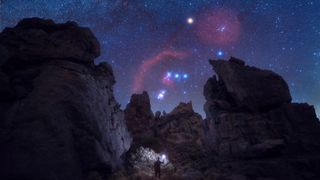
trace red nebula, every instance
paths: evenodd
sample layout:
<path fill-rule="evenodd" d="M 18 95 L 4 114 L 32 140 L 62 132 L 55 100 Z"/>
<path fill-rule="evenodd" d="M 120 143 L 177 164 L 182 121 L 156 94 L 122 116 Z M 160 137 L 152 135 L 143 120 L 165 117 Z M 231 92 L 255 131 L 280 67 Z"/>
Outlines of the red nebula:
<path fill-rule="evenodd" d="M 189 55 L 185 52 L 179 52 L 171 50 L 164 50 L 155 56 L 145 61 L 140 65 L 138 70 L 134 77 L 133 88 L 133 92 L 136 93 L 142 90 L 143 83 L 145 75 L 146 75 L 151 68 L 160 62 L 165 60 L 176 59 L 182 59 L 188 56 Z"/>
<path fill-rule="evenodd" d="M 203 42 L 207 44 L 226 45 L 233 42 L 237 41 L 239 37 L 241 28 L 240 23 L 238 17 L 234 11 L 230 9 L 222 8 L 218 9 L 216 9 L 209 11 L 208 11 L 201 15 L 200 16 L 198 23 L 197 22 L 196 32 L 198 36 Z"/>
<path fill-rule="evenodd" d="M 173 81 L 168 77 L 163 77 L 162 79 L 162 83 L 165 85 L 169 86 L 173 84 Z"/>

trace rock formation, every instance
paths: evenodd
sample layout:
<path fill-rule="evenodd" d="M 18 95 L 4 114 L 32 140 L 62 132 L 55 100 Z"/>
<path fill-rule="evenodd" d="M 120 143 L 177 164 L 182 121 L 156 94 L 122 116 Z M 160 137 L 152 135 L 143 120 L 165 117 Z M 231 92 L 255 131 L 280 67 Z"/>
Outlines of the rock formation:
<path fill-rule="evenodd" d="M 217 75 L 208 80 L 204 88 L 204 94 L 207 101 L 204 108 L 207 116 L 205 120 L 205 128 L 206 144 L 211 148 L 212 152 L 215 156 L 215 168 L 221 170 L 230 179 L 237 177 L 236 179 L 261 179 L 265 178 L 274 179 L 320 179 L 320 125 L 313 107 L 307 104 L 291 103 L 291 97 L 286 83 L 280 76 L 270 71 L 257 69 L 257 68 L 247 66 L 239 59 L 232 58 L 228 61 L 218 60 L 210 60 L 210 63 Z"/>
<path fill-rule="evenodd" d="M 315 180 L 320 179 L 320 126 L 313 107 L 307 104 L 292 103 L 287 83 L 278 75 L 273 72 L 246 66 L 244 61 L 234 58 L 228 61 L 218 60 L 209 61 L 217 75 L 209 79 L 204 88 L 206 119 L 203 121 L 200 115 L 193 111 L 192 103 L 181 103 L 168 114 L 158 112 L 154 115 L 151 109 L 149 96 L 147 92 L 132 95 L 130 102 L 123 113 L 113 94 L 113 86 L 115 82 L 111 66 L 106 63 L 94 66 L 94 59 L 100 55 L 99 43 L 89 29 L 80 27 L 74 21 L 63 24 L 57 24 L 50 20 L 33 18 L 21 20 L 15 28 L 5 28 L 0 35 L 0 180 L 30 179 L 35 180 L 89 180 L 151 178 L 153 171 L 153 162 L 160 156 L 165 163 L 163 170 L 164 179 L 223 179 L 228 180 L 283 179 L 298 180 L 302 179 Z M 126 167 L 121 166 L 124 159 Z"/>
<path fill-rule="evenodd" d="M 126 122 L 127 125 L 129 130 L 133 137 L 134 138 L 140 138 L 140 136 L 144 136 L 146 133 L 146 131 L 149 131 L 154 119 L 154 116 L 152 111 L 149 97 L 148 93 L 145 91 L 141 94 L 133 94 L 131 97 L 130 101 L 126 107 L 124 111 Z"/>
<path fill-rule="evenodd" d="M 202 146 L 203 131 L 202 124 L 202 117 L 193 110 L 192 103 L 188 102 L 189 103 L 181 103 L 176 107 L 168 114 L 162 116 L 159 120 L 155 122 L 154 126 L 155 134 L 163 139 L 169 143 L 176 144 L 176 145 L 191 142 L 200 146 Z"/>
<path fill-rule="evenodd" d="M 44 20 L 35 18 L 21 20 L 15 28 L 6 28 L 0 35 L 0 150 L 0 179 L 4 180 L 9 179 L 16 180 L 21 179 L 44 180 L 96 179 L 100 177 L 106 179 L 121 162 L 120 156 L 129 149 L 131 140 L 126 127 L 123 114 L 114 98 L 112 87 L 115 81 L 111 67 L 105 63 L 95 66 L 94 58 L 98 57 L 100 52 L 99 43 L 89 29 L 80 27 L 75 22 L 68 22 L 64 24 L 56 24 L 51 20 Z"/>
<path fill-rule="evenodd" d="M 161 117 L 160 120 L 155 122 L 154 128 L 156 136 L 160 141 L 162 146 L 166 149 L 166 152 L 176 171 L 172 175 L 177 178 L 184 179 L 199 179 L 203 177 L 201 170 L 207 166 L 208 159 L 206 155 L 205 147 L 203 145 L 203 132 L 202 117 L 198 113 L 194 112 L 191 101 L 187 103 L 181 103 L 176 107 L 169 113 Z"/>
<path fill-rule="evenodd" d="M 154 117 L 150 107 L 150 101 L 147 92 L 143 92 L 142 94 L 134 94 L 125 110 L 125 117 L 129 130 L 132 134 L 133 138 L 133 145 L 128 156 L 129 156 L 131 163 L 138 171 L 137 173 L 148 175 L 153 174 L 152 169 L 153 165 L 152 163 L 157 159 L 154 157 L 164 154 L 168 161 L 163 170 L 166 178 L 171 178 L 175 177 L 184 178 L 198 178 L 202 176 L 200 170 L 203 166 L 202 160 L 206 159 L 204 154 L 203 141 L 203 133 L 202 120 L 201 116 L 193 111 L 192 103 L 181 103 L 168 114 L 162 114 L 158 111 Z M 149 158 L 147 158 L 140 152 L 147 152 Z M 145 176 L 141 175 L 140 178 L 146 178 Z M 130 176 L 135 176 L 131 174 Z"/>

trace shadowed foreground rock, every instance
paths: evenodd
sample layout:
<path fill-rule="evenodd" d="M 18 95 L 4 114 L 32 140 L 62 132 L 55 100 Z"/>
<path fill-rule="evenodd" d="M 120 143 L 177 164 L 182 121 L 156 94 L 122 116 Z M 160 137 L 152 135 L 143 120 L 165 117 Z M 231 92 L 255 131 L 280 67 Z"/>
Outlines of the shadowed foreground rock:
<path fill-rule="evenodd" d="M 0 180 L 8 179 L 17 180 L 25 179 L 40 180 L 59 180 L 107 178 L 115 167 L 121 164 L 120 156 L 130 148 L 131 139 L 126 128 L 123 114 L 114 98 L 112 87 L 115 82 L 111 67 L 107 64 L 94 65 L 93 61 L 100 53 L 99 43 L 89 29 L 80 27 L 75 22 L 68 22 L 64 24 L 56 24 L 52 21 L 34 18 L 22 20 L 15 28 L 6 28 L 0 35 L 0 143 Z"/>
<path fill-rule="evenodd" d="M 260 178 L 281 179 L 320 179 L 320 125 L 315 113 L 314 107 L 306 104 L 291 103 L 290 93 L 287 85 L 280 76 L 270 71 L 262 70 L 253 67 L 245 66 L 243 61 L 233 58 L 228 61 L 218 60 L 211 60 L 210 63 L 217 74 L 208 80 L 204 88 L 204 94 L 207 101 L 204 108 L 207 116 L 205 120 L 206 128 L 205 127 L 206 141 L 215 156 L 215 165 L 214 169 L 222 170 L 225 177 L 237 177 L 243 179 L 256 179 Z"/>

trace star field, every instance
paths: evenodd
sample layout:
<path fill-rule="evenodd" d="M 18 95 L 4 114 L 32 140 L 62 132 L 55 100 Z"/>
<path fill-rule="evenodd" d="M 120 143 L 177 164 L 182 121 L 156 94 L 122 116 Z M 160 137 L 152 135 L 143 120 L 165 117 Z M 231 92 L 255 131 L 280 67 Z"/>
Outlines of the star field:
<path fill-rule="evenodd" d="M 208 63 L 208 59 L 228 59 L 231 55 L 243 59 L 249 65 L 272 70 L 284 77 L 290 88 L 294 102 L 307 102 L 314 105 L 319 116 L 320 109 L 320 1 L 311 0 L 191 0 L 32 0 L 0 0 L 0 30 L 7 26 L 13 26 L 22 18 L 35 16 L 54 19 L 57 23 L 72 20 L 77 21 L 79 25 L 90 27 L 101 43 L 101 55 L 95 62 L 107 61 L 112 65 L 117 82 L 114 88 L 115 95 L 123 109 L 128 102 L 132 93 L 148 90 L 150 96 L 153 110 L 169 111 L 182 101 L 192 101 L 195 110 L 203 115 L 204 98 L 202 94 L 203 87 L 207 79 L 214 74 Z"/>

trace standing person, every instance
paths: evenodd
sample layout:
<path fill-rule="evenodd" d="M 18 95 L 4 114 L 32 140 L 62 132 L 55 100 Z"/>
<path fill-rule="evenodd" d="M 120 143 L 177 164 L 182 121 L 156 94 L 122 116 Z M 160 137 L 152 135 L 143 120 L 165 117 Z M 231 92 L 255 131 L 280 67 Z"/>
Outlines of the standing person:
<path fill-rule="evenodd" d="M 159 156 L 157 160 L 154 164 L 155 177 L 160 179 L 161 177 L 161 164 L 164 162 L 161 162 Z"/>

